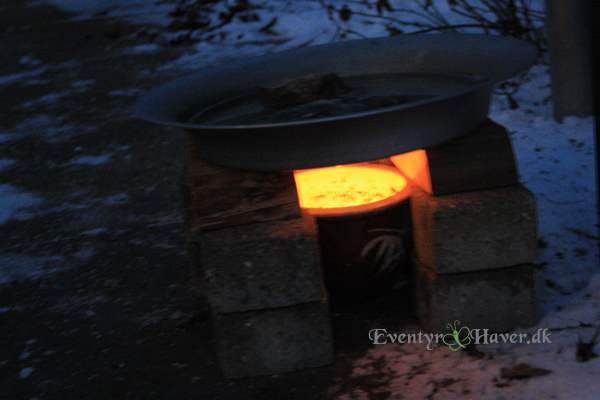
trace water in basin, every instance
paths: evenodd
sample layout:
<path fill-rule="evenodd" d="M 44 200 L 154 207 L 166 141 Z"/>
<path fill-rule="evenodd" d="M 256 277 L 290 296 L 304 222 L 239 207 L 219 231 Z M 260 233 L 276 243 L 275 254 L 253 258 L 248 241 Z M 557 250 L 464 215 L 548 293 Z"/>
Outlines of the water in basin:
<path fill-rule="evenodd" d="M 241 126 L 296 122 L 346 116 L 363 113 L 381 111 L 389 108 L 408 107 L 442 96 L 454 95 L 484 82 L 481 78 L 466 75 L 442 73 L 404 73 L 395 74 L 343 77 L 344 82 L 352 89 L 351 93 L 331 99 L 322 99 L 275 110 L 266 108 L 258 89 L 217 103 L 203 109 L 194 115 L 189 122 L 200 125 Z"/>

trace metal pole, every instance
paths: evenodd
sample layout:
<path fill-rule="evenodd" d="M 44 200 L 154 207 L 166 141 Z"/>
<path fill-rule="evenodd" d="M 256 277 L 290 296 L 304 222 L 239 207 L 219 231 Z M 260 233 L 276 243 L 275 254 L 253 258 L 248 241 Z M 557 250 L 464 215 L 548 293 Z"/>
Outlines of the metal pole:
<path fill-rule="evenodd" d="M 596 0 L 585 0 L 587 4 L 587 9 L 589 18 L 590 34 L 590 46 L 592 73 L 593 101 L 595 120 L 594 121 L 594 127 L 595 131 L 594 135 L 595 149 L 596 175 L 598 218 L 600 223 L 600 163 L 599 159 L 600 153 L 600 129 L 598 121 L 598 117 L 600 114 L 600 3 Z"/>
<path fill-rule="evenodd" d="M 590 36 L 590 20 L 586 11 L 588 7 L 588 0 L 546 0 L 546 25 L 548 36 L 552 85 L 553 110 L 555 119 L 560 122 L 567 116 L 585 117 L 591 115 L 593 111 L 592 87 L 591 83 Z"/>

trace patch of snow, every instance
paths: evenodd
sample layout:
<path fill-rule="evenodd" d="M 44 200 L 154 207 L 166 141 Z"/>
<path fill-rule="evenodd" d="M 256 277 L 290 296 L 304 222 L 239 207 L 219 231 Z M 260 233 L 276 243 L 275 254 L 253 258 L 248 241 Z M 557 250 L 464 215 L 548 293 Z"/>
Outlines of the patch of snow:
<path fill-rule="evenodd" d="M 27 367 L 20 370 L 19 374 L 19 378 L 21 379 L 25 379 L 29 377 L 35 370 L 36 369 L 31 367 Z"/>
<path fill-rule="evenodd" d="M 75 258 L 80 261 L 86 261 L 88 260 L 96 254 L 96 250 L 92 248 L 87 248 L 74 253 L 71 256 Z M 84 233 L 81 234 L 85 234 L 85 231 Z"/>
<path fill-rule="evenodd" d="M 100 227 L 102 228 L 97 228 L 85 231 L 81 233 L 81 235 L 94 236 L 102 233 L 106 231 L 106 228 L 104 228 Z"/>
<path fill-rule="evenodd" d="M 40 198 L 34 195 L 22 191 L 10 184 L 2 184 L 0 187 L 0 224 L 3 224 L 12 218 L 23 219 L 28 216 L 20 211 L 31 207 L 38 206 L 43 202 Z"/>
<path fill-rule="evenodd" d="M 0 159 L 0 171 L 1 171 L 6 168 L 7 168 L 12 165 L 14 165 L 17 161 L 18 160 L 10 159 Z"/>
<path fill-rule="evenodd" d="M 0 134 L 0 144 L 14 139 L 13 135 L 9 134 Z"/>
<path fill-rule="evenodd" d="M 26 86 L 43 85 L 50 83 L 50 80 L 31 79 L 23 83 L 22 85 Z"/>
<path fill-rule="evenodd" d="M 273 18 L 277 17 L 275 24 L 271 30 L 278 36 L 291 39 L 283 45 L 283 49 L 291 49 L 310 44 L 315 45 L 329 43 L 335 34 L 335 28 L 328 19 L 326 14 L 321 6 L 312 6 L 311 8 L 301 13 L 288 13 L 277 16 L 276 9 Z M 378 28 L 368 36 L 370 37 L 387 36 L 384 30 L 381 26 L 377 26 Z"/>
<path fill-rule="evenodd" d="M 38 76 L 47 71 L 47 67 L 43 67 L 35 70 L 26 71 L 9 75 L 0 76 L 0 85 L 9 85 L 21 81 L 25 79 L 34 77 Z"/>
<path fill-rule="evenodd" d="M 60 99 L 70 94 L 70 90 L 57 93 L 52 93 L 48 94 L 36 99 L 21 104 L 21 108 L 22 107 L 47 106 L 56 105 Z"/>
<path fill-rule="evenodd" d="M 144 54 L 153 53 L 157 51 L 162 47 L 157 44 L 153 43 L 149 44 L 144 44 L 135 46 L 124 50 L 123 53 L 126 54 Z"/>
<path fill-rule="evenodd" d="M 110 96 L 122 96 L 131 97 L 136 95 L 139 93 L 140 89 L 134 88 L 130 89 L 124 90 L 118 90 L 112 91 L 107 94 Z"/>
<path fill-rule="evenodd" d="M 71 87 L 76 88 L 80 88 L 88 86 L 94 83 L 96 81 L 92 79 L 90 80 L 84 80 L 74 81 L 71 85 Z"/>
<path fill-rule="evenodd" d="M 58 256 L 44 257 L 34 257 L 17 253 L 7 253 L 0 256 L 0 284 L 7 283 L 15 280 L 34 279 L 59 271 L 64 258 Z"/>
<path fill-rule="evenodd" d="M 66 118 L 66 116 L 59 117 L 55 117 L 45 114 L 39 114 L 31 118 L 25 120 L 17 125 L 12 129 L 15 131 L 33 131 L 45 126 L 56 125 L 62 123 Z"/>
<path fill-rule="evenodd" d="M 71 124 L 66 124 L 67 116 L 65 115 L 57 117 L 42 113 L 29 118 L 16 125 L 6 133 L 0 135 L 0 144 L 12 140 L 18 140 L 26 136 L 36 136 L 50 143 L 60 142 L 68 139 L 76 134 L 80 131 L 86 132 L 91 131 L 96 128 L 87 126 L 80 128 Z"/>
<path fill-rule="evenodd" d="M 500 345 L 479 346 L 479 349 L 493 356 L 491 359 L 475 359 L 463 352 L 450 350 L 447 346 L 439 345 L 429 352 L 424 344 L 415 343 L 402 345 L 394 344 L 378 345 L 369 350 L 365 356 L 353 362 L 351 377 L 369 378 L 373 389 L 388 392 L 389 398 L 426 398 L 434 400 L 451 399 L 489 399 L 550 398 L 558 394 L 570 393 L 564 398 L 590 400 L 597 398 L 598 383 L 596 378 L 600 372 L 600 359 L 585 363 L 576 363 L 574 346 L 567 348 L 560 346 L 567 340 L 574 344 L 576 339 L 572 333 L 559 332 L 561 338 L 553 338 L 556 342 L 549 344 L 516 344 L 508 351 L 499 351 Z M 550 370 L 550 374 L 523 380 L 508 380 L 501 377 L 501 369 L 510 367 L 524 362 L 530 366 Z M 359 387 L 336 398 L 360 398 L 365 394 Z"/>
<path fill-rule="evenodd" d="M 179 224 L 183 222 L 183 219 L 179 213 L 178 213 L 173 214 L 159 217 L 154 220 L 156 221 L 152 223 L 147 225 L 147 227 L 152 227 L 168 225 Z"/>
<path fill-rule="evenodd" d="M 597 273 L 590 278 L 588 286 L 571 302 L 558 312 L 548 313 L 538 325 L 546 327 L 550 329 L 573 328 L 577 328 L 583 325 L 598 325 L 600 318 L 600 274 Z"/>
<path fill-rule="evenodd" d="M 597 236 L 597 216 L 593 118 L 566 118 L 562 124 L 555 122 L 552 118 L 551 102 L 546 99 L 550 96 L 548 66 L 536 66 L 531 71 L 519 92 L 514 96 L 519 104 L 518 110 L 509 110 L 507 105 L 501 97 L 493 103 L 490 117 L 510 131 L 521 182 L 536 195 L 538 219 L 538 236 L 546 243 L 540 252 L 538 263 L 545 265 L 538 279 L 542 284 L 538 293 L 541 303 L 542 316 L 551 313 L 559 306 L 564 306 L 573 295 L 583 290 L 597 270 L 598 260 L 598 241 L 592 238 Z"/>
<path fill-rule="evenodd" d="M 83 155 L 77 156 L 70 160 L 64 165 L 89 165 L 93 166 L 103 164 L 109 161 L 113 154 L 104 154 L 106 155 L 95 156 Z"/>
<path fill-rule="evenodd" d="M 234 18 L 231 22 L 216 30 L 208 32 L 200 30 L 194 32 L 190 37 L 200 41 L 195 46 L 196 54 L 185 54 L 177 60 L 161 67 L 160 70 L 179 69 L 201 69 L 237 59 L 290 49 L 308 45 L 314 45 L 328 43 L 335 39 L 336 27 L 328 18 L 327 14 L 321 5 L 314 1 L 301 0 L 294 3 L 294 7 L 281 7 L 281 3 L 277 2 L 262 3 L 258 9 L 254 9 L 250 11 L 259 17 L 259 21 L 244 22 L 238 18 Z M 220 3 L 215 6 L 215 12 L 210 15 L 212 25 L 216 25 L 220 22 L 218 18 L 219 12 L 229 11 Z M 379 36 L 387 36 L 384 28 L 377 24 L 379 31 Z M 270 21 L 275 23 L 270 29 L 261 31 Z"/>
<path fill-rule="evenodd" d="M 19 64 L 24 65 L 33 66 L 37 66 L 41 64 L 42 62 L 39 60 L 30 55 L 26 55 L 19 60 Z"/>
<path fill-rule="evenodd" d="M 176 9 L 176 4 L 172 3 L 154 4 L 149 5 L 145 2 L 145 6 L 125 8 L 113 10 L 107 14 L 109 17 L 114 18 L 119 17 L 133 24 L 148 25 L 160 26 L 164 27 L 169 25 L 173 21 L 169 14 Z"/>
<path fill-rule="evenodd" d="M 125 193 L 122 193 L 111 196 L 110 196 L 104 199 L 103 202 L 108 205 L 116 205 L 123 204 L 129 201 L 130 201 L 130 197 L 126 194 Z"/>

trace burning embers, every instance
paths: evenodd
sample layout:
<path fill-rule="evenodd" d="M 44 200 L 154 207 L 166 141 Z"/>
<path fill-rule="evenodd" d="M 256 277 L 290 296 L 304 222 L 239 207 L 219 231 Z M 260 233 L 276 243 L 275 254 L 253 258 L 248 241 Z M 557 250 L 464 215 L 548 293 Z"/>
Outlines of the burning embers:
<path fill-rule="evenodd" d="M 394 168 L 381 165 L 359 164 L 295 171 L 294 175 L 298 191 L 300 206 L 305 209 L 335 209 L 360 206 L 381 201 L 403 191 L 407 186 L 407 180 Z M 387 96 L 374 98 L 356 97 L 347 97 L 355 91 L 333 72 L 323 75 L 313 75 L 291 80 L 273 88 L 261 88 L 260 92 L 265 110 L 275 112 L 275 116 L 281 117 L 282 112 L 293 115 L 296 120 L 321 117 L 367 110 L 371 107 L 384 107 L 400 104 L 401 100 Z M 405 102 L 407 96 L 401 96 Z"/>
<path fill-rule="evenodd" d="M 335 305 L 362 303 L 385 293 L 397 279 L 405 280 L 408 268 L 406 257 L 411 240 L 409 202 L 410 188 L 407 180 L 398 169 L 391 166 L 378 164 L 355 164 L 307 170 L 298 170 L 294 172 L 300 206 L 308 214 L 315 218 L 318 229 L 324 279 L 330 295 L 330 300 Z"/>
<path fill-rule="evenodd" d="M 346 207 L 352 207 L 379 202 L 395 195 L 405 190 L 407 186 L 407 180 L 395 168 L 379 165 L 353 165 L 349 166 L 338 166 L 334 167 L 295 171 L 294 175 L 298 191 L 300 206 L 306 209 L 334 209 Z"/>

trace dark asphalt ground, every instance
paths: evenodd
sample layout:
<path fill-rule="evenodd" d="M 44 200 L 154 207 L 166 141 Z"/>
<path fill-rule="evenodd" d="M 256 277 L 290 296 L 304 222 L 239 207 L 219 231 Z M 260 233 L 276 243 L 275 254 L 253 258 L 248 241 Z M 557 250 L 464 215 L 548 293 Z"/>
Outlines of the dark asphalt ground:
<path fill-rule="evenodd" d="M 11 133 L 11 139 L 0 144 L 0 157 L 18 161 L 0 174 L 0 184 L 10 184 L 44 199 L 29 219 L 9 221 L 0 226 L 0 260 L 45 260 L 44 269 L 56 268 L 60 271 L 34 280 L 23 277 L 0 286 L 0 399 L 218 399 L 297 399 L 330 398 L 358 387 L 375 394 L 372 398 L 387 398 L 385 387 L 368 379 L 350 379 L 351 361 L 363 356 L 369 347 L 368 331 L 378 325 L 397 331 L 415 323 L 403 298 L 390 298 L 356 311 L 335 312 L 333 320 L 336 357 L 332 366 L 275 376 L 230 381 L 223 379 L 216 363 L 208 309 L 192 290 L 180 207 L 179 186 L 184 159 L 186 132 L 152 125 L 132 117 L 131 109 L 138 95 L 183 73 L 179 71 L 157 71 L 158 66 L 192 50 L 183 46 L 168 46 L 149 54 L 123 54 L 123 48 L 152 41 L 141 26 L 132 26 L 121 20 L 101 18 L 79 22 L 65 21 L 70 17 L 49 6 L 28 7 L 26 0 L 4 0 L 0 5 L 0 77 L 46 66 L 35 84 L 26 84 L 28 79 L 0 85 L 0 133 Z M 68 163 L 80 154 L 95 156 L 111 155 L 107 162 L 96 165 Z M 139 89 L 135 96 L 109 96 L 110 91 Z M 60 100 L 26 103 L 54 93 L 62 93 Z M 36 67 L 18 62 L 28 55 L 42 62 Z"/>

